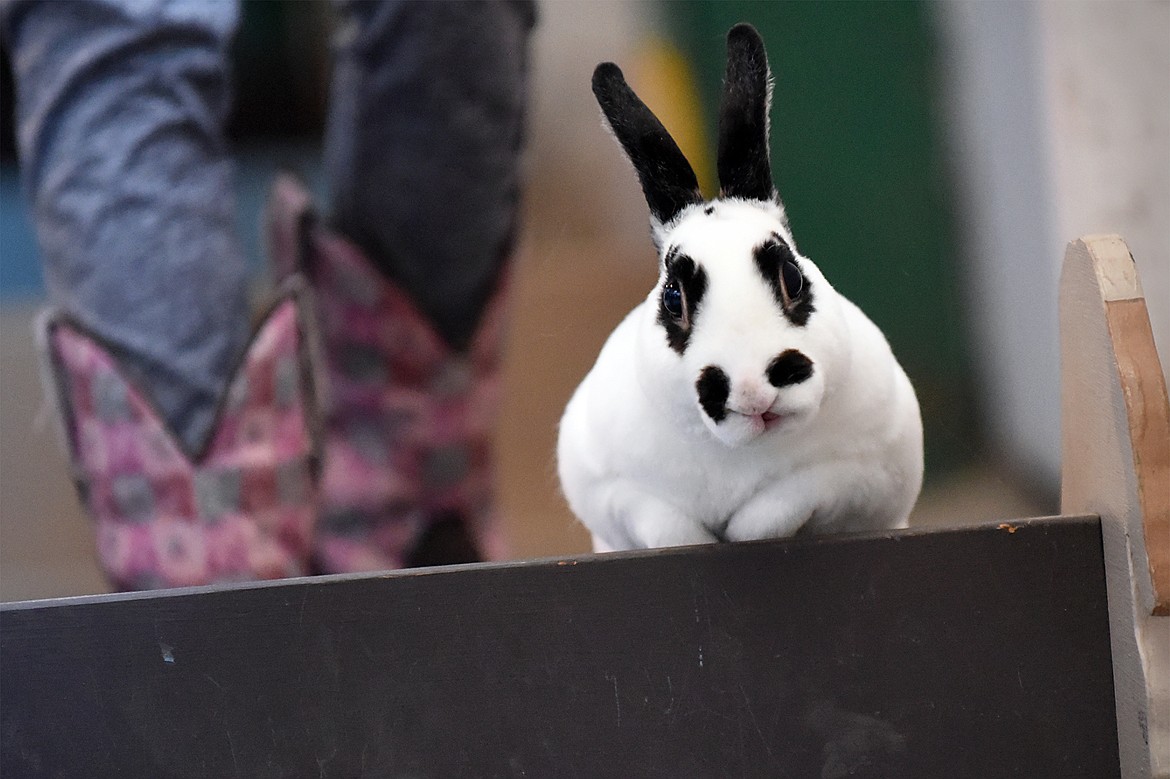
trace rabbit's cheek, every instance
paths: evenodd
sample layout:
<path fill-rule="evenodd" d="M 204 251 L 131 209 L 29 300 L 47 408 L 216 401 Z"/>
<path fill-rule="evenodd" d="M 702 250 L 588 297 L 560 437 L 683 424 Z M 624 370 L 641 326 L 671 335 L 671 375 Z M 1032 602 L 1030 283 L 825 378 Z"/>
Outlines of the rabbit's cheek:
<path fill-rule="evenodd" d="M 783 418 L 778 423 L 769 427 L 769 431 L 775 427 L 790 431 L 795 431 L 803 427 L 817 415 L 823 401 L 825 385 L 823 375 L 815 373 L 804 382 L 781 389 L 777 399 L 770 410 Z"/>

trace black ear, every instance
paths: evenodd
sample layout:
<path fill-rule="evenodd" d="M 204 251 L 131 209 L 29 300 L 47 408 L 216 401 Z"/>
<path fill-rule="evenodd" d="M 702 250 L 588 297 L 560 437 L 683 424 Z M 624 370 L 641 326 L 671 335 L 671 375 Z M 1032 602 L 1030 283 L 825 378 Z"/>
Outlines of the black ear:
<path fill-rule="evenodd" d="M 768 134 L 771 93 L 770 73 L 763 41 L 756 29 L 749 24 L 738 24 L 728 32 L 728 58 L 719 121 L 719 135 L 717 163 L 721 196 L 763 200 L 775 199 L 775 190 L 771 175 Z"/>
<path fill-rule="evenodd" d="M 614 63 L 601 63 L 594 71 L 592 82 L 593 91 L 610 127 L 634 166 L 653 217 L 660 223 L 666 224 L 685 207 L 703 201 L 695 173 L 677 145 L 661 123 L 628 86 L 620 69 Z"/>

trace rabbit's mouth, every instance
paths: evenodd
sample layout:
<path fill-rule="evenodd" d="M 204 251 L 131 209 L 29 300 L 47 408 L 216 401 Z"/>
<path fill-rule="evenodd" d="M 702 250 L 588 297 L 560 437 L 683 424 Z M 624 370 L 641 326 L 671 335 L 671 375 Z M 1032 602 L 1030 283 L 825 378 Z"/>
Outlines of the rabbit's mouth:
<path fill-rule="evenodd" d="M 780 425 L 788 417 L 786 415 L 770 411 L 765 411 L 760 417 L 765 430 L 770 430 Z"/>
<path fill-rule="evenodd" d="M 718 421 L 705 414 L 703 419 L 707 429 L 723 444 L 730 447 L 745 445 L 754 440 L 761 439 L 772 431 L 779 435 L 781 429 L 787 429 L 789 425 L 796 422 L 802 413 L 785 409 L 777 410 L 770 408 L 756 411 L 748 409 L 742 411 L 724 406 L 722 417 Z"/>
<path fill-rule="evenodd" d="M 775 428 L 781 425 L 793 415 L 781 413 L 770 410 L 755 414 L 742 412 L 732 409 L 728 409 L 733 418 L 741 418 L 748 424 L 753 435 L 758 435 Z"/>

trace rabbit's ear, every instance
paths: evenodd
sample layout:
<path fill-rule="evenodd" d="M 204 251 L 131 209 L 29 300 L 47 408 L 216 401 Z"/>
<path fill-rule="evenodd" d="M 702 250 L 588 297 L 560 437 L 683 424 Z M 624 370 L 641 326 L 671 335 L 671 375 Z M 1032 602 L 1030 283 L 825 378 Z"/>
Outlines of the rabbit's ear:
<path fill-rule="evenodd" d="M 620 69 L 613 63 L 598 64 L 593 74 L 592 88 L 609 126 L 634 166 L 652 215 L 660 225 L 668 224 L 683 208 L 703 201 L 695 173 L 676 143 L 658 119 L 628 86 Z"/>
<path fill-rule="evenodd" d="M 763 41 L 758 32 L 750 24 L 738 24 L 728 32 L 728 59 L 719 119 L 719 134 L 717 163 L 721 196 L 771 201 L 775 199 L 775 189 L 771 175 L 769 148 L 769 114 L 772 87 L 771 76 Z"/>

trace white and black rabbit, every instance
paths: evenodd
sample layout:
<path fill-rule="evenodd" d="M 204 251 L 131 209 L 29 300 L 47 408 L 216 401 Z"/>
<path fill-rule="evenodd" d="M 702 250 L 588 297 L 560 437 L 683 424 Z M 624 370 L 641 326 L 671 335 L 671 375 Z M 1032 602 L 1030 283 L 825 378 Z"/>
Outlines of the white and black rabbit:
<path fill-rule="evenodd" d="M 616 327 L 564 412 L 559 431 L 557 470 L 570 507 L 591 532 L 598 551 L 791 536 L 798 531 L 826 532 L 904 527 L 922 484 L 923 456 L 921 417 L 914 390 L 878 327 L 830 285 L 812 261 L 798 252 L 771 177 L 768 138 L 771 79 L 762 39 L 753 27 L 741 23 L 728 33 L 728 60 L 719 119 L 719 197 L 705 203 L 691 166 L 660 122 L 627 85 L 618 66 L 604 62 L 594 71 L 592 87 L 609 126 L 635 167 L 651 214 L 652 237 L 659 253 L 660 275 L 654 290 Z"/>

